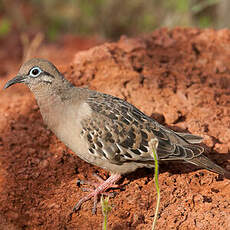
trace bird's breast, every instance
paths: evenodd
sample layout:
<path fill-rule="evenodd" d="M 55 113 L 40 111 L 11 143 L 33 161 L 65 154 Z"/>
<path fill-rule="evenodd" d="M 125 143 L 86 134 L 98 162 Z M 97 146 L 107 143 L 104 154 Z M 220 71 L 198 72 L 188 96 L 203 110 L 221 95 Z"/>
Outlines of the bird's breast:
<path fill-rule="evenodd" d="M 58 102 L 60 103 L 55 103 L 50 106 L 41 107 L 41 113 L 44 120 L 47 125 L 61 141 L 81 158 L 90 163 L 95 159 L 88 159 L 91 157 L 88 153 L 89 146 L 87 142 L 83 138 L 81 134 L 82 126 L 81 121 L 91 115 L 91 110 L 88 104 L 84 103 L 68 103 Z"/>

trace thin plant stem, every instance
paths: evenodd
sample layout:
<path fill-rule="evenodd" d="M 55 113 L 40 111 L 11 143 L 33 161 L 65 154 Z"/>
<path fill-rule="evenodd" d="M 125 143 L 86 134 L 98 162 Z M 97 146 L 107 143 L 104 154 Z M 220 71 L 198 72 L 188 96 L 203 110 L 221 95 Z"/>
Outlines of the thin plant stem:
<path fill-rule="evenodd" d="M 103 228 L 101 229 L 105 230 L 107 229 L 108 217 L 108 215 L 112 208 L 111 207 L 109 204 L 109 197 L 106 197 L 105 200 L 103 195 L 101 196 L 101 200 L 102 212 L 104 217 L 103 224 Z"/>
<path fill-rule="evenodd" d="M 157 193 L 157 202 L 155 212 L 154 218 L 152 226 L 152 230 L 155 230 L 157 220 L 159 211 L 160 203 L 160 191 L 158 177 L 159 179 L 159 169 L 158 158 L 157 151 L 156 151 L 158 144 L 158 140 L 156 139 L 154 139 L 150 141 L 150 146 L 152 147 L 152 151 L 155 164 L 154 177 L 155 181 L 155 185 Z"/>

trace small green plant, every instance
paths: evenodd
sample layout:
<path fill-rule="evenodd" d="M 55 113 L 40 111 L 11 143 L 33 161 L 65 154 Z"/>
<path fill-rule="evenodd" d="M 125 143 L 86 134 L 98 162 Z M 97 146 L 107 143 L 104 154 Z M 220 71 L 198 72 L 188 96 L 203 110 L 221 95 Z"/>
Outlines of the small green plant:
<path fill-rule="evenodd" d="M 103 228 L 101 229 L 105 230 L 107 229 L 108 215 L 112 208 L 109 204 L 109 196 L 105 198 L 104 197 L 102 194 L 101 198 L 101 202 L 103 217 L 104 215 Z"/>
<path fill-rule="evenodd" d="M 152 155 L 154 159 L 155 165 L 154 175 L 155 183 L 157 194 L 157 202 L 155 212 L 154 218 L 152 226 L 152 230 L 156 229 L 155 228 L 158 216 L 160 203 L 160 191 L 158 179 L 159 175 L 159 170 L 158 157 L 156 149 L 157 149 L 158 144 L 158 140 L 155 138 L 150 141 L 150 145 L 152 148 Z"/>

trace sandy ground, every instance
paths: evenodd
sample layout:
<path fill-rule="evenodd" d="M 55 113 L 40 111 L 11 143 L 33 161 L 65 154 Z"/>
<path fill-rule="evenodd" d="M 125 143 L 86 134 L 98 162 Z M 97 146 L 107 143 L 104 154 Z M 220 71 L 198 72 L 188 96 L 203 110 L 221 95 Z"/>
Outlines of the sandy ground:
<path fill-rule="evenodd" d="M 63 43 L 43 46 L 37 55 L 51 59 L 56 64 L 69 80 L 78 86 L 83 86 L 120 97 L 135 105 L 148 115 L 177 131 L 190 132 L 203 137 L 207 156 L 226 169 L 230 170 L 230 66 L 230 30 L 220 30 L 222 31 L 190 29 L 162 29 L 136 39 L 123 37 L 119 42 L 94 46 L 100 42 L 67 38 Z M 103 218 L 99 202 L 97 214 L 92 216 L 92 201 L 86 202 L 78 213 L 69 218 L 69 214 L 75 203 L 85 194 L 76 182 L 79 178 L 93 180 L 94 171 L 106 179 L 108 173 L 81 160 L 58 140 L 44 125 L 35 100 L 25 86 L 17 85 L 0 92 L 0 230 L 31 229 L 101 229 Z M 230 229 L 230 181 L 205 170 L 186 164 L 172 162 L 160 166 L 159 182 L 161 191 L 161 202 L 159 219 L 157 223 L 158 229 L 217 229 L 225 230 Z M 153 219 L 156 202 L 156 192 L 154 187 L 153 172 L 149 169 L 141 169 L 124 177 L 120 182 L 123 188 L 109 201 L 113 207 L 109 217 L 109 229 L 150 229 Z M 2 77 L 0 87 L 17 72 L 20 62 L 20 45 L 11 41 L 10 46 L 15 48 L 8 53 L 8 46 L 4 44 L 0 53 Z M 77 51 L 95 46 L 88 50 L 79 52 Z"/>

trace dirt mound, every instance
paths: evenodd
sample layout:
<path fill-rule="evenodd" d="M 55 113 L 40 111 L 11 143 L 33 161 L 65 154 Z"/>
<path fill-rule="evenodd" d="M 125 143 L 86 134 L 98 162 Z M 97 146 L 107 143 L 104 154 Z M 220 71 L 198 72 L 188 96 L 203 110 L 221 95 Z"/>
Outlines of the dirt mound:
<path fill-rule="evenodd" d="M 109 43 L 77 53 L 71 63 L 62 63 L 61 70 L 69 80 L 78 86 L 83 86 L 123 98 L 136 106 L 148 115 L 178 131 L 187 131 L 204 137 L 204 144 L 207 150 L 207 155 L 214 161 L 230 171 L 230 66 L 230 31 L 226 30 L 216 31 L 212 30 L 180 29 L 169 30 L 162 29 L 140 38 L 130 38 L 122 37 L 118 43 Z M 97 215 L 93 216 L 91 212 L 92 202 L 86 202 L 78 213 L 74 214 L 70 220 L 68 216 L 75 203 L 85 194 L 76 183 L 78 179 L 93 179 L 92 175 L 96 171 L 105 178 L 107 173 L 100 169 L 86 163 L 70 152 L 44 125 L 35 101 L 26 86 L 15 86 L 1 93 L 0 122 L 0 229 L 101 229 L 103 218 L 99 203 Z M 199 170 L 188 164 L 172 163 L 161 166 L 160 174 L 161 200 L 160 215 L 157 225 L 161 229 L 230 229 L 230 204 L 229 181 L 205 170 Z M 148 169 L 142 169 L 127 176 L 121 181 L 124 186 L 124 191 L 118 191 L 117 197 L 109 200 L 113 206 L 109 219 L 109 229 L 150 229 L 153 219 L 156 202 L 156 195 L 152 171 Z M 9 80 L 9 76 L 3 80 Z"/>

